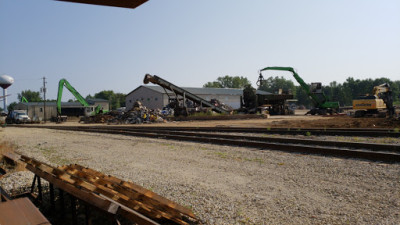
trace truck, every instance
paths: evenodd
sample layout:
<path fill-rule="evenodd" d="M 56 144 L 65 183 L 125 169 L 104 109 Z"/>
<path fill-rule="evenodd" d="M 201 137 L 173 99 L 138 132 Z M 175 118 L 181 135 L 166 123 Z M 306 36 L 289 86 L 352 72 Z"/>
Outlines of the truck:
<path fill-rule="evenodd" d="M 339 108 L 340 106 L 338 102 L 329 101 L 327 97 L 322 90 L 322 86 L 320 82 L 315 83 L 311 83 L 311 86 L 304 82 L 304 81 L 295 71 L 292 67 L 267 67 L 259 70 L 259 77 L 257 83 L 260 86 L 264 80 L 262 74 L 263 71 L 271 70 L 282 71 L 287 71 L 291 72 L 293 76 L 307 94 L 312 101 L 314 106 L 311 110 L 306 113 L 306 114 L 317 115 L 315 114 L 322 115 L 331 114 L 339 112 Z"/>
<path fill-rule="evenodd" d="M 31 122 L 31 118 L 28 116 L 27 111 L 28 110 L 12 110 L 8 112 L 6 119 L 6 123 L 9 124 L 15 123 L 18 124 L 23 123 L 27 123 Z"/>

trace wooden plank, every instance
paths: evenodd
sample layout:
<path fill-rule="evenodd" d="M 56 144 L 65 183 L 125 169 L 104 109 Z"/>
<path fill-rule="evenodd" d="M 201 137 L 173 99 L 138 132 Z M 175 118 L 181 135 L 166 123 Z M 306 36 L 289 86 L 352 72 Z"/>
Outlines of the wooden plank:
<path fill-rule="evenodd" d="M 118 7 L 129 8 L 133 9 L 148 1 L 149 0 L 56 0 L 59 1 L 64 1 L 68 2 L 81 3 L 97 5 L 110 6 Z"/>
<path fill-rule="evenodd" d="M 106 208 L 102 207 L 100 209 L 110 212 L 116 213 L 120 207 L 126 207 L 134 210 L 148 217 L 156 219 L 164 218 L 180 224 L 188 224 L 182 220 L 181 216 L 177 210 L 162 204 L 142 194 L 135 192 L 135 190 L 122 186 L 119 184 L 105 179 L 103 178 L 110 177 L 93 170 L 86 171 L 87 169 L 80 166 L 74 166 L 74 169 L 69 166 L 65 166 L 57 168 L 52 167 L 44 163 L 41 163 L 31 158 L 25 156 L 21 156 L 21 159 L 28 163 L 27 168 L 36 174 L 50 181 L 58 187 L 85 201 L 82 196 L 78 196 L 71 190 L 58 186 L 57 181 L 70 185 L 76 189 L 81 190 L 86 190 L 90 193 L 99 193 L 104 198 L 117 202 L 119 206 L 111 204 Z M 123 210 L 125 215 L 130 210 Z M 141 191 L 147 190 L 139 186 Z M 98 207 L 90 201 L 88 203 Z M 149 191 L 143 192 L 148 194 Z M 77 170 L 82 168 L 84 170 Z M 42 176 L 47 175 L 46 178 Z"/>
<path fill-rule="evenodd" d="M 39 169 L 49 174 L 53 174 L 57 178 L 61 179 L 66 182 L 78 188 L 78 189 L 83 188 L 92 192 L 96 193 L 100 193 L 117 201 L 130 207 L 135 210 L 148 216 L 154 218 L 161 218 L 161 215 L 163 212 L 150 208 L 137 201 L 131 201 L 128 197 L 121 194 L 117 192 L 103 186 L 97 186 L 87 182 L 83 180 L 78 177 L 67 174 L 66 172 L 56 168 L 54 168 L 43 163 L 40 163 L 37 161 L 28 157 L 22 156 L 22 158 L 31 168 L 30 164 L 34 164 Z"/>
<path fill-rule="evenodd" d="M 85 202 L 102 210 L 108 212 L 112 211 L 111 208 L 115 208 L 115 204 L 107 200 L 100 196 L 76 187 L 72 184 L 62 181 L 52 174 L 50 174 L 35 167 L 28 163 L 26 168 L 39 176 L 54 184 L 57 187 L 63 190 Z M 127 211 L 123 214 L 128 216 L 127 218 L 132 220 L 132 221 L 137 223 L 142 222 L 144 224 L 158 224 L 148 218 L 143 216 L 139 218 L 136 212 L 136 215 L 128 215 L 133 213 L 131 212 Z M 26 159 L 24 160 L 33 162 L 38 163 L 31 159 Z M 51 170 L 51 168 L 46 168 L 47 172 Z M 40 167 L 45 168 L 45 165 L 40 165 Z M 133 220 L 136 218 L 138 220 Z"/>
<path fill-rule="evenodd" d="M 4 157 L 15 162 L 16 163 L 20 162 L 20 155 L 14 152 L 5 152 L 1 154 L 4 156 L 2 157 Z"/>
<path fill-rule="evenodd" d="M 106 187 L 102 185 L 98 185 L 92 184 L 84 180 L 79 177 L 80 174 L 73 175 L 69 176 L 74 180 L 76 185 L 79 185 L 91 191 L 96 192 L 108 197 L 141 213 L 152 218 L 158 219 L 162 217 L 169 219 L 173 218 L 164 212 L 157 209 L 150 205 L 146 205 L 141 202 L 137 201 L 138 200 L 131 199 L 127 196 L 120 193 L 110 188 Z M 70 175 L 64 174 L 65 177 Z"/>
<path fill-rule="evenodd" d="M 82 172 L 78 170 L 66 166 L 61 167 L 68 173 L 84 177 L 87 180 L 97 185 L 101 185 L 109 188 L 128 197 L 133 200 L 140 202 L 147 206 L 152 208 L 156 208 L 163 213 L 163 217 L 168 219 L 175 218 L 181 218 L 180 213 L 172 208 L 168 207 L 165 205 L 161 204 L 157 201 L 146 196 L 142 194 L 138 193 L 131 189 L 124 188 L 112 182 L 107 181 L 97 176 Z"/>
<path fill-rule="evenodd" d="M 146 198 L 144 203 L 139 199 L 135 198 L 139 194 L 128 189 L 119 186 L 115 186 L 115 184 L 108 182 L 104 182 L 106 183 L 98 186 L 99 188 L 107 186 L 111 189 L 116 191 L 118 194 L 122 194 L 130 198 L 130 201 L 123 198 L 113 199 L 140 212 L 153 218 L 160 218 L 162 217 L 175 222 L 179 224 L 188 224 L 182 220 L 182 217 L 179 212 L 174 209 L 166 207 L 166 205 L 163 205 L 156 201 L 140 194 L 142 196 Z M 80 170 L 72 169 L 68 166 L 64 166 L 59 168 L 61 168 L 68 172 L 78 176 L 84 176 L 88 180 L 94 181 L 99 185 L 98 181 L 102 181 L 102 179 L 97 176 L 91 175 Z M 151 209 L 154 214 L 149 214 L 145 212 L 140 211 L 140 208 L 135 208 L 131 201 L 135 202 L 139 202 Z M 103 175 L 105 174 L 100 174 Z M 150 206 L 149 204 L 150 201 Z"/>
<path fill-rule="evenodd" d="M 102 173 L 92 169 L 83 167 L 77 164 L 73 164 L 73 165 L 68 166 L 74 168 L 93 175 L 103 179 L 106 181 L 112 182 L 113 184 L 118 185 L 122 187 L 127 189 L 132 190 L 149 198 L 153 199 L 168 207 L 176 210 L 185 215 L 194 219 L 196 219 L 196 217 L 191 210 L 159 195 L 132 182 L 130 182 L 124 181 L 118 178 L 108 175 L 106 175 Z"/>
<path fill-rule="evenodd" d="M 55 186 L 84 201 L 102 210 L 107 211 L 111 204 L 110 202 L 103 199 L 89 192 L 82 190 L 81 190 L 70 184 L 62 181 L 58 179 L 52 175 L 38 169 L 29 164 L 27 164 L 27 169 L 46 180 L 50 182 Z"/>

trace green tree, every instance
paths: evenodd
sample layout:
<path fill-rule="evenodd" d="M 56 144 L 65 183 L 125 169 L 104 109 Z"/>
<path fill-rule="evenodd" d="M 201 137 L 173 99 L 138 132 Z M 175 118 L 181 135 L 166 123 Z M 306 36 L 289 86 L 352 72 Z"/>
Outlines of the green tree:
<path fill-rule="evenodd" d="M 227 76 L 219 77 L 218 77 L 216 81 L 210 82 L 207 83 L 203 85 L 203 87 L 208 88 L 240 88 L 242 89 L 249 85 L 251 85 L 250 81 L 246 78 L 241 76 L 234 76 L 225 75 Z"/>
<path fill-rule="evenodd" d="M 14 110 L 15 106 L 19 103 L 15 102 L 13 102 L 9 104 L 7 108 L 9 110 L 7 111 L 11 111 Z"/>
<path fill-rule="evenodd" d="M 125 101 L 125 96 L 127 95 L 120 93 L 116 93 L 115 96 L 115 98 L 117 102 L 117 107 L 115 108 L 124 107 L 126 106 Z"/>
<path fill-rule="evenodd" d="M 207 83 L 203 85 L 203 87 L 208 88 L 223 88 L 222 84 L 221 83 L 217 81 L 212 81 L 214 82 L 207 82 Z"/>
<path fill-rule="evenodd" d="M 295 90 L 296 88 L 294 84 L 291 80 L 285 79 L 282 75 L 281 77 L 275 76 L 277 77 L 270 77 L 266 79 L 262 82 L 262 85 L 257 89 L 273 93 L 277 93 L 281 88 L 284 91 L 292 91 L 292 93 L 295 93 Z"/>
<path fill-rule="evenodd" d="M 28 101 L 29 102 L 41 102 L 43 100 L 41 96 L 40 97 L 40 92 L 33 91 L 29 90 L 25 90 L 18 94 L 18 99 L 21 99 L 23 95 Z"/>
<path fill-rule="evenodd" d="M 104 99 L 109 101 L 110 103 L 110 108 L 112 109 L 116 109 L 120 107 L 124 107 L 125 105 L 125 94 L 119 93 L 115 93 L 111 90 L 104 90 L 100 92 L 99 92 L 94 95 L 94 98 Z M 89 99 L 90 95 L 89 95 L 85 98 Z"/>

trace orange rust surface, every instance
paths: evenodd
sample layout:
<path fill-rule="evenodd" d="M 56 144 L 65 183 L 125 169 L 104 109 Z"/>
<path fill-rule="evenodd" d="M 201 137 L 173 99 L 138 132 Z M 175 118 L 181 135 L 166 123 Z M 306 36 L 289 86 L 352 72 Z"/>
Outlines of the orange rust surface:
<path fill-rule="evenodd" d="M 10 225 L 33 224 L 37 224 L 46 225 L 51 224 L 40 212 L 33 204 L 28 198 L 22 198 L 18 199 L 12 200 L 0 203 L 0 224 Z"/>

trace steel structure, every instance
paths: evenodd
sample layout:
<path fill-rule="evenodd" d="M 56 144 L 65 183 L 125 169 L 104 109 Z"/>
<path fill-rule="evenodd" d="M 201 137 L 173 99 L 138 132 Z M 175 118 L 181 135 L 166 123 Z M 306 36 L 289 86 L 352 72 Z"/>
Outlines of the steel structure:
<path fill-rule="evenodd" d="M 263 78 L 263 77 L 261 73 L 263 71 L 270 70 L 283 71 L 287 71 L 291 72 L 296 80 L 307 94 L 312 101 L 314 105 L 315 108 L 311 109 L 307 114 L 311 114 L 313 115 L 317 114 L 324 115 L 328 113 L 332 114 L 333 112 L 337 112 L 339 109 L 339 102 L 330 102 L 324 93 L 322 92 L 321 87 L 321 83 L 312 83 L 313 88 L 310 88 L 308 84 L 306 84 L 302 78 L 298 75 L 292 67 L 267 67 L 260 70 L 259 79 L 257 83 L 262 86 Z M 316 88 L 314 89 L 314 84 Z"/>
<path fill-rule="evenodd" d="M 150 82 L 154 84 L 156 84 L 166 89 L 171 91 L 175 94 L 177 103 L 178 101 L 178 95 L 183 96 L 183 109 L 185 106 L 185 100 L 188 99 L 202 106 L 210 107 L 213 111 L 220 113 L 229 113 L 231 112 L 227 110 L 210 103 L 210 102 L 202 98 L 187 91 L 186 90 L 175 85 L 155 75 L 146 74 L 144 78 L 144 84 L 148 84 Z"/>

